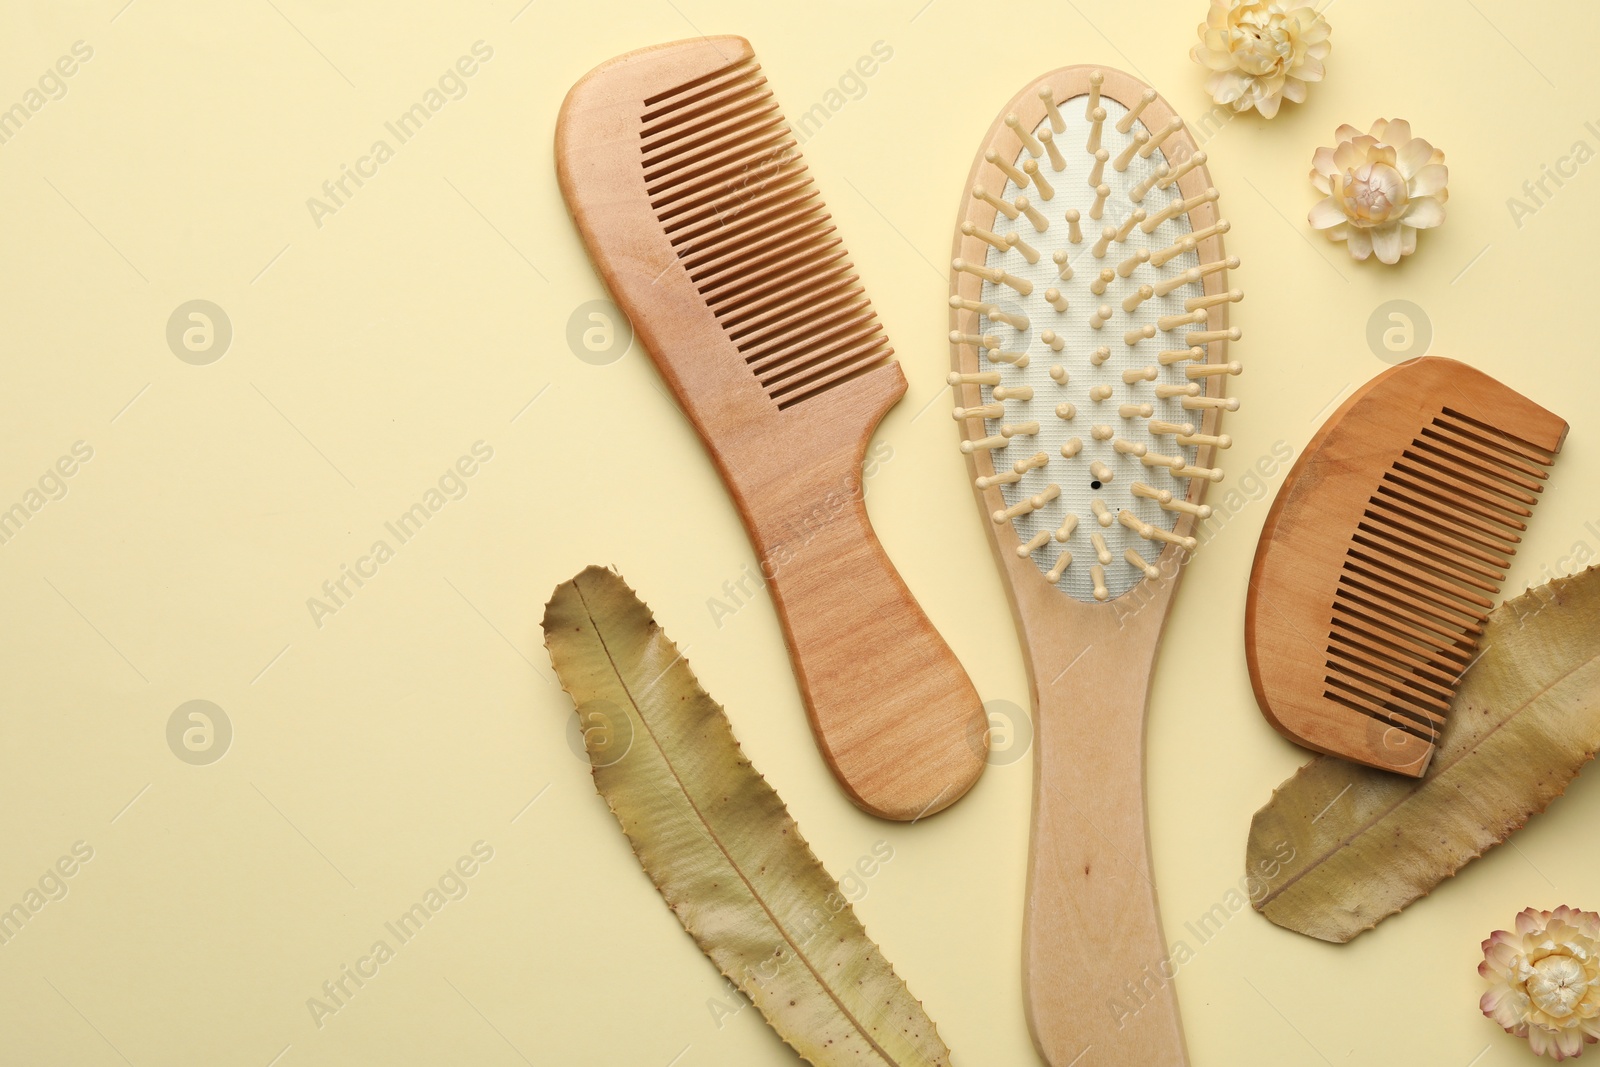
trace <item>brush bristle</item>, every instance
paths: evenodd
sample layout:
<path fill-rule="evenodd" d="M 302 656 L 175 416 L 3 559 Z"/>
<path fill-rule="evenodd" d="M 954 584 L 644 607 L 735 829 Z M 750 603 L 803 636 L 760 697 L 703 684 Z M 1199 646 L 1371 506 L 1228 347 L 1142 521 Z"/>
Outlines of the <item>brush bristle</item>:
<path fill-rule="evenodd" d="M 797 404 L 882 365 L 893 353 L 804 162 L 790 127 L 778 107 L 757 62 L 750 58 L 645 100 L 640 141 L 645 181 L 652 208 L 685 271 L 766 392 L 781 410 Z"/>
<path fill-rule="evenodd" d="M 1222 382 L 1240 368 L 1226 359 L 1228 305 L 1240 296 L 1224 284 L 1233 261 L 1218 253 L 1228 224 L 1220 219 L 1199 155 L 1166 104 L 1153 107 L 1149 120 L 1106 92 L 1097 98 L 1092 80 L 1084 92 L 1052 94 L 1060 109 L 1029 92 L 1021 95 L 989 144 L 964 208 L 951 307 L 960 370 L 998 372 L 997 384 L 972 380 L 980 405 L 957 399 L 986 421 L 961 444 L 968 454 L 988 453 L 995 475 L 980 469 L 979 487 L 998 492 L 1005 505 L 990 512 L 996 524 L 1011 523 L 1023 555 L 1053 584 L 1077 600 L 1109 601 L 1171 570 L 1198 541 L 1187 530 L 1210 513 L 1201 503 L 1203 484 L 1222 477 L 1207 461 L 1229 440 L 1215 433 L 1221 412 L 1238 404 L 1223 397 Z M 1107 81 L 1137 102 L 1144 87 L 1121 75 Z M 1180 188 L 1176 171 L 1197 172 Z"/>

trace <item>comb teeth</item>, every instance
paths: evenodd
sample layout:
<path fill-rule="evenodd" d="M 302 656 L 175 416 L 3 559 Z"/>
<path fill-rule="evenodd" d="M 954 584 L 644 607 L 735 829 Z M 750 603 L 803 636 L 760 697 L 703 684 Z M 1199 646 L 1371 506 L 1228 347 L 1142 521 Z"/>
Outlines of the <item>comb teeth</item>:
<path fill-rule="evenodd" d="M 1486 618 L 1554 457 L 1531 443 L 1446 407 L 1425 426 L 1395 460 L 1370 498 L 1348 546 L 1334 602 L 1326 653 L 1325 698 L 1434 744 L 1461 675 L 1472 660 Z"/>
<path fill-rule="evenodd" d="M 651 207 L 689 277 L 770 398 L 783 410 L 881 366 L 893 353 L 798 150 L 792 133 L 754 59 L 736 63 L 645 101 L 641 130 L 642 165 Z"/>

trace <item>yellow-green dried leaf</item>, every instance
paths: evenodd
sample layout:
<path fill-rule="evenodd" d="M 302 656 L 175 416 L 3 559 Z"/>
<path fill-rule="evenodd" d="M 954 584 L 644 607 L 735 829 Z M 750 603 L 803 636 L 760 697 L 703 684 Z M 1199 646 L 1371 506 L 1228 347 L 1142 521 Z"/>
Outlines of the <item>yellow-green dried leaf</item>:
<path fill-rule="evenodd" d="M 1253 819 L 1247 851 L 1247 872 L 1267 885 L 1253 903 L 1273 923 L 1323 940 L 1344 943 L 1410 904 L 1517 829 L 1559 795 L 1600 746 L 1600 567 L 1531 590 L 1499 606 L 1488 618 L 1477 661 L 1466 674 L 1449 713 L 1444 736 L 1426 777 L 1416 780 L 1320 756 L 1287 780 Z"/>
<path fill-rule="evenodd" d="M 607 801 L 645 869 L 688 933 L 804 1060 L 823 1067 L 838 1065 L 949 1065 L 949 1054 L 933 1023 L 866 933 L 836 883 L 818 861 L 774 790 L 743 756 L 722 708 L 701 689 L 687 663 L 631 589 L 613 572 L 592 566 L 555 590 L 544 617 L 545 642 L 564 687 L 576 703 L 598 790 Z"/>

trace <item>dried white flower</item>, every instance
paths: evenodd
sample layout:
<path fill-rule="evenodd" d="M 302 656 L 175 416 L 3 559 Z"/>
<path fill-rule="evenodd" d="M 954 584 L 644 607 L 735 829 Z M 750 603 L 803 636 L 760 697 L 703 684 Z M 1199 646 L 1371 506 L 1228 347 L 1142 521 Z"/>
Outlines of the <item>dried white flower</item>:
<path fill-rule="evenodd" d="M 1444 153 L 1421 138 L 1413 137 L 1408 121 L 1379 119 L 1367 135 L 1346 124 L 1336 130 L 1337 145 L 1316 150 L 1310 177 L 1315 187 L 1326 196 L 1309 211 L 1309 223 L 1335 241 L 1345 241 L 1352 257 L 1363 261 L 1375 252 L 1382 263 L 1393 264 L 1416 250 L 1417 230 L 1441 225 L 1445 217 L 1443 206 L 1448 197 L 1448 169 L 1443 165 Z"/>
<path fill-rule="evenodd" d="M 1274 118 L 1283 99 L 1304 102 L 1307 82 L 1320 81 L 1324 75 L 1323 60 L 1331 51 L 1330 26 L 1309 0 L 1212 0 L 1206 23 L 1197 27 L 1201 43 L 1191 49 L 1191 59 L 1213 71 L 1205 86 L 1216 102 L 1242 112 L 1255 107 L 1264 118 Z"/>

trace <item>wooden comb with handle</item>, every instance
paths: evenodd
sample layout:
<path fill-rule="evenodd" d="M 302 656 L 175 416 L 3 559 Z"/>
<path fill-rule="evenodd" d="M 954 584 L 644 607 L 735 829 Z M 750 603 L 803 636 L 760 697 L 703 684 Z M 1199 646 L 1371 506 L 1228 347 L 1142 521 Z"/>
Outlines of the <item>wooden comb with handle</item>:
<path fill-rule="evenodd" d="M 1255 695 L 1268 721 L 1288 738 L 1317 751 L 1418 778 L 1425 774 L 1460 677 L 1477 655 L 1477 639 L 1567 430 L 1565 421 L 1479 371 L 1452 360 L 1426 356 L 1385 371 L 1351 396 L 1317 433 L 1291 471 L 1268 514 L 1255 557 L 1246 604 L 1245 648 Z"/>
<path fill-rule="evenodd" d="M 867 443 L 883 415 L 906 391 L 906 381 L 747 40 L 716 37 L 663 45 L 613 59 L 587 75 L 568 93 L 557 124 L 556 155 L 560 187 L 596 267 L 707 447 L 747 527 L 776 606 L 814 733 L 829 766 L 857 806 L 888 819 L 913 820 L 952 804 L 972 786 L 985 766 L 987 720 L 975 688 L 894 569 L 870 526 L 863 501 L 862 466 Z"/>

